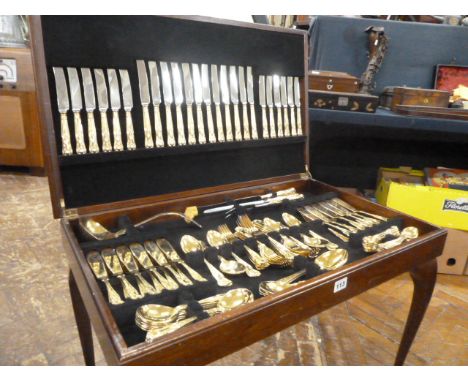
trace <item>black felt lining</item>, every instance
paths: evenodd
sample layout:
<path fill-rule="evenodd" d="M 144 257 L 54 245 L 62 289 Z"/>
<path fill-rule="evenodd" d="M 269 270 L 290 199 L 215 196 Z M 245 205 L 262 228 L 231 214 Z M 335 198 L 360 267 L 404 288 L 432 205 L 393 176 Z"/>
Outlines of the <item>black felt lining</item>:
<path fill-rule="evenodd" d="M 55 84 L 52 68 L 56 66 L 61 67 L 115 68 L 128 70 L 132 90 L 134 107 L 132 113 L 137 152 L 75 155 L 60 160 L 65 205 L 69 208 L 105 203 L 217 185 L 291 174 L 303 171 L 304 161 L 303 155 L 305 140 L 298 142 L 292 139 L 284 146 L 274 144 L 269 149 L 259 148 L 256 142 L 242 142 L 235 144 L 219 144 L 220 148 L 228 150 L 226 154 L 211 152 L 213 145 L 196 146 L 189 148 L 180 148 L 144 151 L 143 118 L 139 95 L 139 86 L 136 64 L 137 59 L 160 61 L 252 66 L 255 99 L 258 104 L 258 74 L 274 74 L 304 77 L 304 40 L 302 35 L 155 16 L 43 16 L 42 23 L 45 55 L 56 138 L 59 155 L 61 151 L 60 124 L 60 115 L 57 108 Z M 261 109 L 256 103 L 255 112 L 259 137 L 262 138 Z M 101 123 L 98 110 L 93 112 L 100 145 L 101 143 Z M 85 139 L 87 145 L 87 114 L 82 110 L 81 115 Z M 69 111 L 68 116 L 72 142 L 75 148 L 73 116 Z M 125 113 L 120 109 L 119 116 L 121 129 L 125 137 Z M 207 108 L 202 104 L 205 132 L 207 137 Z M 166 124 L 165 108 L 163 103 L 160 108 L 162 126 Z M 182 112 L 187 136 L 187 108 L 182 104 Z M 112 137 L 112 112 L 108 111 L 107 116 Z M 149 105 L 149 113 L 154 127 L 153 106 Z M 174 127 L 176 123 L 175 106 L 171 106 Z M 161 157 L 172 154 L 180 155 L 180 159 Z M 197 109 L 193 106 L 194 121 L 197 121 Z M 225 126 L 225 109 L 222 105 L 221 112 Z M 230 106 L 231 121 L 234 121 L 234 109 Z M 211 111 L 215 121 L 215 106 L 211 105 Z M 239 112 L 241 116 L 243 106 L 239 104 Z"/>
<path fill-rule="evenodd" d="M 218 225 L 226 223 L 233 230 L 236 225 L 237 215 L 247 212 L 251 219 L 261 219 L 267 216 L 281 222 L 282 212 L 288 212 L 300 218 L 296 211 L 297 207 L 330 199 L 337 196 L 333 191 L 322 195 L 305 194 L 305 200 L 291 201 L 262 208 L 238 208 L 235 213 L 226 218 L 224 213 L 198 217 L 197 220 L 203 225 L 203 229 L 177 221 L 149 224 L 138 229 L 133 228 L 132 223 L 127 217 L 122 217 L 118 222 L 119 228 L 124 227 L 128 229 L 128 234 L 120 238 L 101 242 L 89 241 L 78 235 L 81 247 L 85 253 L 95 250 L 151 240 L 164 237 L 169 240 L 182 258 L 193 268 L 209 280 L 203 283 L 195 282 L 193 286 L 185 287 L 181 286 L 178 291 L 165 291 L 155 296 L 147 296 L 139 300 L 130 300 L 121 305 L 116 306 L 110 305 L 111 310 L 125 340 L 130 347 L 145 340 L 145 332 L 139 329 L 134 322 L 135 310 L 141 305 L 151 303 L 173 306 L 184 304 L 189 304 L 189 314 L 197 316 L 199 320 L 208 317 L 196 301 L 235 288 L 247 288 L 253 292 L 256 298 L 261 298 L 257 287 L 261 281 L 278 279 L 302 269 L 306 269 L 306 276 L 301 279 L 308 279 L 326 272 L 319 269 L 311 259 L 296 256 L 293 266 L 288 268 L 269 267 L 261 272 L 261 276 L 252 279 L 244 275 L 234 276 L 226 276 L 235 283 L 230 287 L 218 287 L 204 263 L 203 258 L 205 258 L 218 268 L 219 264 L 218 254 L 230 260 L 232 251 L 249 263 L 250 262 L 242 246 L 247 245 L 256 250 L 255 239 L 249 239 L 243 242 L 239 241 L 217 248 L 209 248 L 205 251 L 184 255 L 180 247 L 180 238 L 186 233 L 206 242 L 206 232 L 210 229 L 215 229 Z M 352 236 L 349 243 L 345 243 L 331 234 L 321 222 L 305 222 L 300 226 L 286 229 L 281 232 L 300 239 L 300 233 L 306 233 L 310 229 L 336 243 L 349 251 L 349 263 L 371 255 L 363 251 L 360 244 L 363 236 L 380 232 L 391 225 L 397 225 L 401 230 L 404 221 L 400 218 L 395 218 Z M 123 295 L 120 281 L 111 276 L 110 282 L 122 297 Z M 268 245 L 268 238 L 264 235 L 257 239 Z M 134 276 L 128 274 L 127 279 L 136 286 Z M 270 233 L 271 237 L 279 239 L 279 233 Z M 104 295 L 106 295 L 104 283 L 99 283 Z M 146 271 L 141 272 L 148 281 L 151 281 Z"/>

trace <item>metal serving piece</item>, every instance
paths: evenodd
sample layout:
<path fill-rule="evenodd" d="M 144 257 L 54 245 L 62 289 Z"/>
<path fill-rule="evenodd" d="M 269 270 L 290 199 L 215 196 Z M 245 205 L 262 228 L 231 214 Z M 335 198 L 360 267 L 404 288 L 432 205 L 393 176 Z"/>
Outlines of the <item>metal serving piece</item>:
<path fill-rule="evenodd" d="M 291 135 L 296 136 L 297 134 L 297 130 L 295 114 L 294 107 L 295 107 L 294 100 L 294 95 L 293 88 L 294 86 L 293 81 L 293 77 L 289 76 L 287 78 L 287 102 L 290 110 L 291 120 Z"/>
<path fill-rule="evenodd" d="M 273 109 L 273 102 L 272 91 L 273 86 L 272 82 L 273 82 L 272 76 L 266 76 L 266 101 L 269 111 L 270 138 L 275 138 L 277 137 L 276 133 L 276 129 L 274 116 Z"/>
<path fill-rule="evenodd" d="M 240 123 L 239 110 L 238 104 L 239 104 L 238 82 L 237 79 L 236 66 L 229 66 L 230 90 L 230 95 L 231 101 L 234 106 L 234 131 L 236 141 L 242 140 L 242 135 Z"/>
<path fill-rule="evenodd" d="M 282 109 L 281 101 L 280 88 L 280 77 L 277 75 L 273 75 L 273 80 L 274 100 L 274 104 L 277 110 L 277 117 L 278 133 L 278 137 L 283 137 L 283 124 L 281 108 Z"/>
<path fill-rule="evenodd" d="M 172 118 L 171 105 L 173 101 L 171 80 L 168 66 L 166 62 L 162 61 L 160 63 L 161 71 L 163 92 L 164 98 L 166 116 L 166 120 L 167 142 L 168 146 L 175 146 L 176 144 L 174 134 L 174 130 Z"/>
<path fill-rule="evenodd" d="M 301 112 L 300 91 L 299 79 L 298 77 L 294 77 L 294 100 L 297 112 L 297 132 L 298 136 L 303 134 L 302 123 Z"/>
<path fill-rule="evenodd" d="M 240 66 L 238 67 L 239 73 L 239 88 L 240 102 L 242 105 L 242 117 L 243 131 L 244 139 L 250 139 L 250 132 L 248 115 L 247 106 L 247 94 L 245 80 L 244 67 Z"/>
<path fill-rule="evenodd" d="M 261 75 L 259 77 L 259 101 L 262 111 L 262 126 L 263 138 L 269 138 L 269 130 L 267 117 L 266 110 L 265 86 L 265 76 Z"/>
<path fill-rule="evenodd" d="M 202 91 L 203 101 L 206 106 L 207 119 L 208 125 L 208 139 L 210 143 L 216 143 L 216 137 L 214 129 L 213 120 L 211 109 L 211 98 L 209 82 L 208 68 L 208 64 L 201 64 L 201 75 Z"/>
<path fill-rule="evenodd" d="M 220 93 L 217 65 L 211 65 L 211 79 L 212 89 L 213 101 L 215 105 L 216 113 L 216 120 L 218 140 L 220 142 L 224 142 L 225 140 L 223 123 L 221 114 L 220 103 Z"/>
<path fill-rule="evenodd" d="M 186 145 L 185 130 L 184 124 L 181 107 L 183 100 L 184 102 L 183 94 L 181 77 L 178 63 L 171 62 L 172 73 L 174 93 L 174 99 L 176 107 L 177 133 L 177 142 L 179 146 Z"/>
<path fill-rule="evenodd" d="M 232 141 L 233 137 L 231 117 L 230 110 L 230 95 L 227 74 L 227 69 L 225 65 L 220 65 L 220 80 L 221 92 L 222 102 L 224 103 L 225 109 L 226 131 L 226 137 L 227 141 Z"/>
<path fill-rule="evenodd" d="M 250 105 L 250 117 L 251 119 L 252 139 L 258 139 L 258 134 L 256 121 L 255 108 L 254 97 L 253 86 L 253 82 L 252 67 L 248 65 L 247 70 L 247 95 L 248 101 Z"/>
<path fill-rule="evenodd" d="M 152 128 L 148 109 L 150 101 L 150 97 L 148 81 L 145 62 L 142 60 L 136 60 L 139 83 L 139 87 L 140 99 L 142 107 L 143 117 L 143 125 L 145 141 L 145 148 L 153 148 L 154 144 L 152 134 Z"/>
<path fill-rule="evenodd" d="M 87 150 L 84 140 L 83 128 L 80 115 L 80 112 L 82 108 L 82 104 L 81 87 L 76 68 L 67 68 L 68 75 L 70 86 L 70 92 L 72 109 L 74 116 L 74 125 L 76 144 L 76 154 L 85 154 Z"/>
<path fill-rule="evenodd" d="M 128 71 L 126 70 L 120 69 L 119 72 L 121 80 L 122 90 L 122 94 L 124 110 L 126 115 L 126 147 L 128 150 L 132 150 L 136 149 L 136 145 L 135 141 L 133 123 L 131 112 L 133 107 L 133 100 L 131 86 Z"/>
<path fill-rule="evenodd" d="M 281 100 L 282 108 L 283 106 L 284 130 L 284 135 L 288 137 L 291 135 L 290 131 L 290 127 L 288 115 L 288 97 L 287 92 L 286 77 L 281 75 L 280 80 Z"/>
<path fill-rule="evenodd" d="M 163 136 L 163 132 L 160 113 L 161 96 L 159 76 L 156 61 L 149 61 L 148 65 L 150 76 L 150 83 L 151 95 L 153 106 L 154 115 L 155 131 L 155 141 L 156 147 L 164 147 L 165 144 Z M 152 136 L 151 141 L 152 143 Z"/>
<path fill-rule="evenodd" d="M 97 140 L 97 134 L 95 124 L 94 115 L 94 111 L 96 107 L 96 103 L 94 90 L 94 86 L 92 78 L 90 68 L 81 68 L 81 72 L 83 81 L 84 98 L 85 102 L 85 107 L 87 114 L 87 125 L 88 133 L 89 149 L 90 153 L 97 153 L 100 151 L 99 146 Z"/>
<path fill-rule="evenodd" d="M 113 126 L 114 150 L 119 151 L 123 150 L 122 135 L 121 131 L 119 115 L 119 111 L 121 107 L 119 86 L 117 74 L 114 69 L 107 69 L 107 74 L 109 83 L 110 97 L 111 109 L 113 113 Z"/>
<path fill-rule="evenodd" d="M 190 63 L 182 63 L 182 69 L 184 88 L 185 99 L 187 115 L 188 140 L 188 144 L 192 145 L 197 143 L 195 133 L 195 128 L 193 116 L 193 112 L 192 105 L 194 101 L 193 94 L 193 86 L 190 69 Z"/>
<path fill-rule="evenodd" d="M 108 98 L 107 87 L 103 70 L 101 69 L 94 69 L 94 73 L 96 81 L 97 95 L 98 108 L 100 112 L 101 120 L 102 151 L 109 152 L 113 150 L 108 124 L 107 114 L 108 106 Z"/>
<path fill-rule="evenodd" d="M 71 143 L 70 134 L 70 130 L 68 124 L 67 113 L 69 109 L 69 105 L 68 90 L 63 68 L 58 67 L 54 67 L 53 69 L 56 85 L 57 100 L 58 108 L 61 118 L 61 129 L 62 151 L 62 155 L 69 155 L 73 154 L 73 149 Z"/>
<path fill-rule="evenodd" d="M 203 100 L 202 88 L 200 71 L 198 64 L 192 64 L 194 88 L 195 101 L 197 108 L 197 117 L 198 139 L 199 143 L 203 144 L 206 143 L 206 138 L 204 125 L 203 116 L 201 105 Z"/>

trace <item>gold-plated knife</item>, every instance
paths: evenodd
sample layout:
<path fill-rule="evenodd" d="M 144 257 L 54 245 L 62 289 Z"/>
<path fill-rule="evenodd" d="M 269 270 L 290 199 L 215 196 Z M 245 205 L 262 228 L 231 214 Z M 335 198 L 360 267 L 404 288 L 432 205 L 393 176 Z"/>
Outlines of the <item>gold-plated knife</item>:
<path fill-rule="evenodd" d="M 240 102 L 242 105 L 242 114 L 243 134 L 245 140 L 250 140 L 250 132 L 248 115 L 247 104 L 247 96 L 245 80 L 244 67 L 239 65 L 238 69 L 239 73 L 239 90 Z"/>
<path fill-rule="evenodd" d="M 104 73 L 102 69 L 94 69 L 94 73 L 96 81 L 98 107 L 100 112 L 101 120 L 102 151 L 109 152 L 113 150 L 108 123 L 107 115 L 108 105 L 108 98 L 107 85 L 106 85 Z"/>
<path fill-rule="evenodd" d="M 239 105 L 238 88 L 238 83 L 237 78 L 236 67 L 231 65 L 229 68 L 230 88 L 230 92 L 231 102 L 233 103 L 234 113 L 234 127 L 235 140 L 238 141 L 242 140 L 242 135 L 240 123 L 239 110 L 238 103 Z"/>
<path fill-rule="evenodd" d="M 94 90 L 94 86 L 92 78 L 90 68 L 81 68 L 81 71 L 83 83 L 84 98 L 85 104 L 85 109 L 87 113 L 87 125 L 88 135 L 89 149 L 90 153 L 97 153 L 100 151 L 97 139 L 97 134 L 95 124 L 94 115 L 94 111 L 96 107 L 96 103 Z"/>
<path fill-rule="evenodd" d="M 295 107 L 294 101 L 293 82 L 293 77 L 289 76 L 287 78 L 287 93 L 288 105 L 290 110 L 291 120 L 291 135 L 296 137 L 297 133 L 297 129 L 294 106 Z"/>
<path fill-rule="evenodd" d="M 123 105 L 126 116 L 126 136 L 127 138 L 126 143 L 126 147 L 128 150 L 132 150 L 136 149 L 132 116 L 131 112 L 133 107 L 133 100 L 131 86 L 128 71 L 121 69 L 119 71 L 121 81 Z"/>
<path fill-rule="evenodd" d="M 87 153 L 87 150 L 84 139 L 83 127 L 82 125 L 80 113 L 82 108 L 82 104 L 81 87 L 76 68 L 72 68 L 68 67 L 67 69 L 70 86 L 70 92 L 72 109 L 74 116 L 74 125 L 76 144 L 76 154 L 83 154 Z"/>
<path fill-rule="evenodd" d="M 119 86 L 117 74 L 115 69 L 107 69 L 107 75 L 109 83 L 110 97 L 111 108 L 113 116 L 112 124 L 114 143 L 114 151 L 123 151 L 122 134 L 120 124 L 119 111 L 121 107 Z"/>
<path fill-rule="evenodd" d="M 274 99 L 274 104 L 277 110 L 277 117 L 278 133 L 278 137 L 283 137 L 283 128 L 282 113 L 282 109 L 280 91 L 280 79 L 279 75 L 273 75 L 273 79 Z"/>
<path fill-rule="evenodd" d="M 140 104 L 141 102 L 143 117 L 143 124 L 145 148 L 154 148 L 154 143 L 152 133 L 152 127 L 149 112 L 150 96 L 149 87 L 146 68 L 145 61 L 141 60 L 136 60 L 139 84 Z"/>
<path fill-rule="evenodd" d="M 171 147 L 176 145 L 174 134 L 173 122 L 172 118 L 171 105 L 173 101 L 171 80 L 168 66 L 166 62 L 162 61 L 160 63 L 161 71 L 162 83 L 164 99 L 166 119 L 167 143 Z"/>
<path fill-rule="evenodd" d="M 273 111 L 273 107 L 272 86 L 272 76 L 266 76 L 266 96 L 267 104 L 269 112 L 270 138 L 276 138 L 276 129 L 274 115 Z"/>
<path fill-rule="evenodd" d="M 195 133 L 195 126 L 193 116 L 193 111 L 192 107 L 194 99 L 193 98 L 193 86 L 190 69 L 190 63 L 182 63 L 182 68 L 184 87 L 185 99 L 187 115 L 188 140 L 188 144 L 192 145 L 197 143 Z"/>
<path fill-rule="evenodd" d="M 180 147 L 187 144 L 185 133 L 185 128 L 182 113 L 181 106 L 184 100 L 183 96 L 182 83 L 179 66 L 178 63 L 171 62 L 173 84 L 174 98 L 176 109 L 177 133 L 177 142 Z"/>
<path fill-rule="evenodd" d="M 213 101 L 215 105 L 216 115 L 216 120 L 218 140 L 220 142 L 224 142 L 225 140 L 224 130 L 222 118 L 220 105 L 221 101 L 220 98 L 220 94 L 217 65 L 211 65 L 211 80 L 213 97 Z"/>
<path fill-rule="evenodd" d="M 265 76 L 260 74 L 259 79 L 259 102 L 261 107 L 262 113 L 262 130 L 263 138 L 269 138 L 269 129 L 266 110 L 266 103 L 265 82 Z"/>
<path fill-rule="evenodd" d="M 251 119 L 252 139 L 258 139 L 258 134 L 256 121 L 255 108 L 254 95 L 253 86 L 253 82 L 252 67 L 248 65 L 247 70 L 247 95 L 248 101 L 250 105 L 250 117 Z"/>
<path fill-rule="evenodd" d="M 300 91 L 299 77 L 294 77 L 294 94 L 295 104 L 297 112 L 297 134 L 302 136 L 303 132 L 302 123 L 301 112 Z"/>
<path fill-rule="evenodd" d="M 208 139 L 210 143 L 216 143 L 216 138 L 213 121 L 211 109 L 211 97 L 209 84 L 208 65 L 206 64 L 201 64 L 201 73 L 202 93 L 203 101 L 206 106 L 207 117 L 208 131 Z"/>
<path fill-rule="evenodd" d="M 59 67 L 53 67 L 54 77 L 55 77 L 57 98 L 58 109 L 60 114 L 61 120 L 61 129 L 62 151 L 62 155 L 69 155 L 73 154 L 73 149 L 71 143 L 70 135 L 70 131 L 68 123 L 67 113 L 69 109 L 69 103 L 68 90 L 63 68 Z"/>
<path fill-rule="evenodd" d="M 197 120 L 198 140 L 200 144 L 204 144 L 208 141 L 206 139 L 204 123 L 202 109 L 201 107 L 203 99 L 202 90 L 201 76 L 198 64 L 192 64 L 193 77 L 194 89 L 194 97 L 197 109 Z"/>
<path fill-rule="evenodd" d="M 156 147 L 164 147 L 165 144 L 163 136 L 163 132 L 160 113 L 161 96 L 159 75 L 158 72 L 157 65 L 155 61 L 149 61 L 148 65 L 150 76 L 151 91 L 151 95 L 153 106 L 154 113 L 155 133 L 155 141 Z"/>
<path fill-rule="evenodd" d="M 287 138 L 291 135 L 290 131 L 290 127 L 288 115 L 288 104 L 286 86 L 286 78 L 285 76 L 281 76 L 280 80 L 281 98 L 281 103 L 283 108 L 284 126 L 284 134 Z"/>
<path fill-rule="evenodd" d="M 223 102 L 225 109 L 226 136 L 227 141 L 233 141 L 233 135 L 231 118 L 230 109 L 230 95 L 227 74 L 227 69 L 225 65 L 220 65 L 220 82 L 222 102 Z"/>

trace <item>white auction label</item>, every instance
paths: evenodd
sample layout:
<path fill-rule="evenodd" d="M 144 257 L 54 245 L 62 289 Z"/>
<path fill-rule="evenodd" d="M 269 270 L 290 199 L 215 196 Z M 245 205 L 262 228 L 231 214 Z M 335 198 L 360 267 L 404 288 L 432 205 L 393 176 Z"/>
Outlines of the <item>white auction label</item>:
<path fill-rule="evenodd" d="M 347 286 L 347 284 L 348 278 L 346 277 L 336 281 L 334 285 L 334 293 L 336 293 L 346 288 Z"/>

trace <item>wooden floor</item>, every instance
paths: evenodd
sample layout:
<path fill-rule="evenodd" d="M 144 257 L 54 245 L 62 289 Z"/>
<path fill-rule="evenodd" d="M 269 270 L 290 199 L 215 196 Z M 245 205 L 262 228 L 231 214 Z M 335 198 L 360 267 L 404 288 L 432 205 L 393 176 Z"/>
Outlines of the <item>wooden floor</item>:
<path fill-rule="evenodd" d="M 58 224 L 52 218 L 47 181 L 43 178 L 0 172 L 0 365 L 82 365 L 83 361 L 67 287 L 67 266 L 63 253 Z M 397 278 L 284 331 L 218 361 L 216 365 L 392 365 L 409 307 L 412 285 L 407 274 Z M 408 365 L 468 365 L 468 277 L 439 275 L 433 299 L 407 360 Z M 98 364 L 106 364 L 98 345 L 96 346 Z"/>

